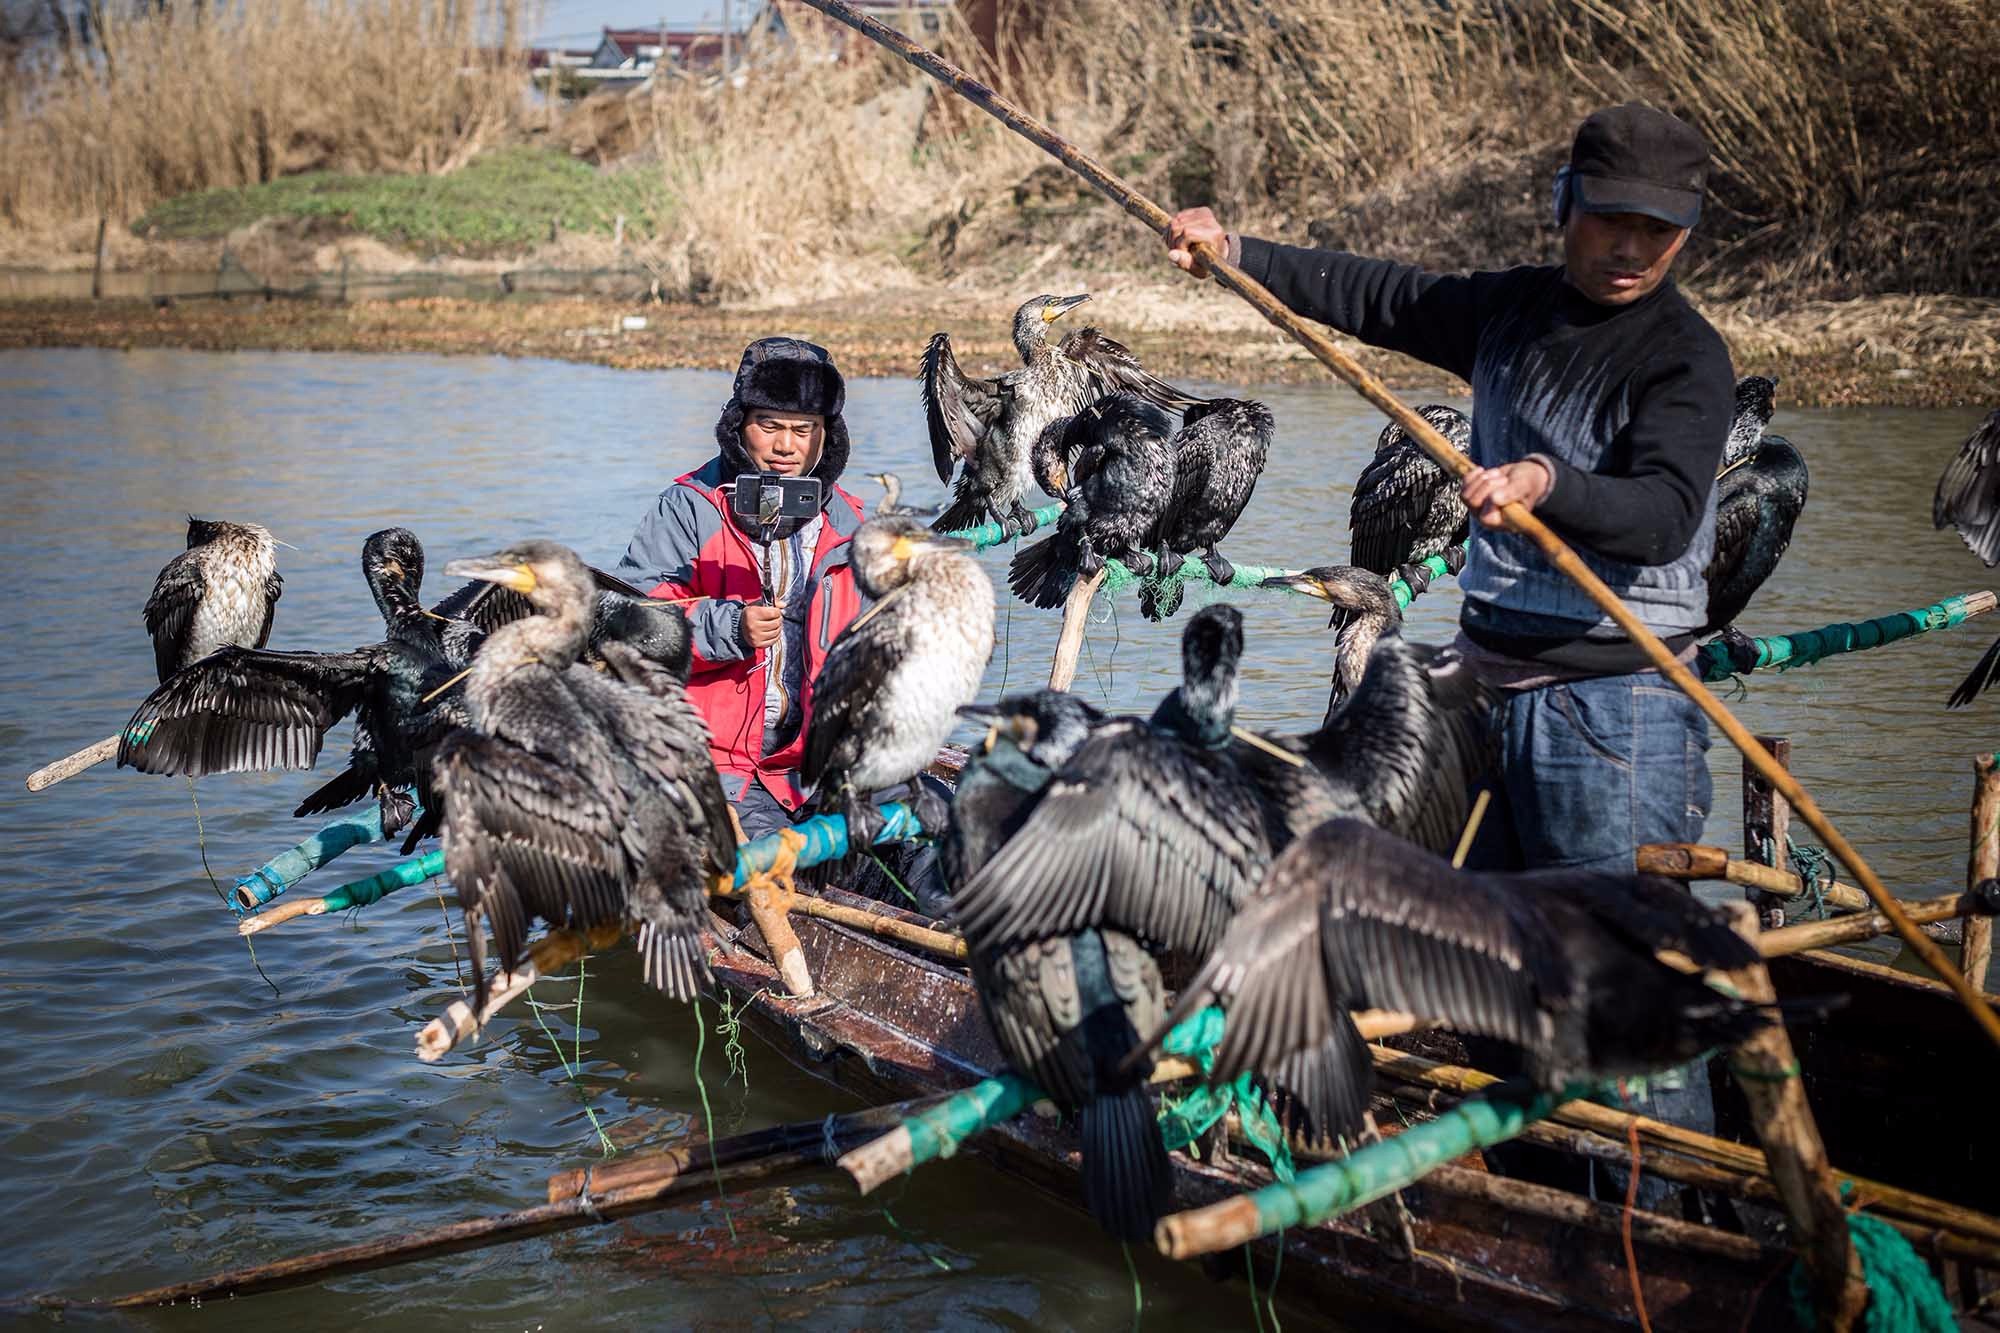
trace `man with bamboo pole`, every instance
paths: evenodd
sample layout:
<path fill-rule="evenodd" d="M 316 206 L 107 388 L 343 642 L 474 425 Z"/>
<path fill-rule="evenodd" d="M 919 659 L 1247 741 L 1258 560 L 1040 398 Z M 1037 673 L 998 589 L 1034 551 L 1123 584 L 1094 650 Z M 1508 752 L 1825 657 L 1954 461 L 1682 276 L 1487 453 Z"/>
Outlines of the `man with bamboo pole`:
<path fill-rule="evenodd" d="M 1562 264 L 1467 275 L 1439 275 L 1408 265 L 1230 235 L 1205 207 L 1177 214 L 1167 236 L 1172 262 L 1201 277 L 1194 246 L 1205 241 L 1296 311 L 1374 345 L 1405 353 L 1466 380 L 1474 387 L 1472 462 L 1462 493 L 1479 520 L 1461 582 L 1465 595 L 1457 648 L 1504 700 L 1494 713 L 1500 763 L 1493 806 L 1472 855 L 1485 868 L 1589 867 L 1630 872 L 1641 843 L 1698 840 L 1710 805 L 1707 722 L 1692 701 L 1653 670 L 1641 649 L 1531 542 L 1505 528 L 1500 509 L 1516 501 L 1545 520 L 1685 663 L 1707 614 L 1705 568 L 1714 544 L 1714 477 L 1730 422 L 1734 378 L 1724 341 L 1683 298 L 1668 275 L 1703 205 L 1708 149 L 1699 132 L 1666 112 L 1631 104 L 1599 110 L 1582 122 L 1554 188 L 1555 221 L 1563 228 Z M 1657 1089 L 1649 1114 L 1707 1129 L 1713 1120 L 1704 1070 L 1690 1069 L 1680 1090 Z"/>

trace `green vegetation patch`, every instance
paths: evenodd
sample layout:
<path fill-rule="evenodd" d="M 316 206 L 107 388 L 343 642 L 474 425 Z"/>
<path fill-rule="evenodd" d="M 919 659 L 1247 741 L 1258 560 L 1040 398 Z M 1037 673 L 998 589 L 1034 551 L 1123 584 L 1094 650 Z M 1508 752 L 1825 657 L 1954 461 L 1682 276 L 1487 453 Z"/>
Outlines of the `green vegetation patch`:
<path fill-rule="evenodd" d="M 547 240 L 552 219 L 564 229 L 610 234 L 616 217 L 623 213 L 629 234 L 644 235 L 653 232 L 662 195 L 653 174 L 631 169 L 600 170 L 553 149 L 514 147 L 486 153 L 455 173 L 434 176 L 307 173 L 258 185 L 202 191 L 162 202 L 134 224 L 135 232 L 169 238 L 213 238 L 265 218 L 325 219 L 403 248 L 477 256 L 522 249 Z"/>

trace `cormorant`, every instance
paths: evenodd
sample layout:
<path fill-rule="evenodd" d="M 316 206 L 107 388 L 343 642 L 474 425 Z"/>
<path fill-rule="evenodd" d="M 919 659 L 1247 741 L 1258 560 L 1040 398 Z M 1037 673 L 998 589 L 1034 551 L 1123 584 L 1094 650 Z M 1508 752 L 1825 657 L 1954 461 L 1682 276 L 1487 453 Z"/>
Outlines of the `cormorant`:
<path fill-rule="evenodd" d="M 1350 564 L 1386 576 L 1434 555 L 1444 555 L 1455 574 L 1464 562 L 1463 546 L 1469 531 L 1469 516 L 1461 498 L 1459 479 L 1438 464 L 1398 423 L 1392 422 L 1379 434 L 1374 457 L 1355 484 L 1350 510 Z M 1462 454 L 1469 453 L 1472 426 L 1469 417 L 1447 405 L 1425 404 L 1415 410 Z"/>
<path fill-rule="evenodd" d="M 1046 689 L 1002 698 L 994 705 L 967 705 L 960 715 L 990 723 L 984 746 L 966 763 L 952 794 L 949 827 L 939 845 L 940 865 L 948 887 L 965 884 L 1017 830 L 1052 776 L 1107 717 L 1077 694 Z"/>
<path fill-rule="evenodd" d="M 1995 409 L 1967 439 L 1940 476 L 1933 502 L 1933 528 L 1954 527 L 1965 544 L 1988 568 L 2000 562 L 2000 466 L 2000 409 Z M 1964 708 L 2000 678 L 2000 639 L 1996 639 L 1950 697 L 1948 708 Z"/>
<path fill-rule="evenodd" d="M 188 515 L 185 550 L 162 567 L 144 610 L 145 625 L 153 642 L 158 680 L 164 682 L 176 671 L 229 645 L 261 649 L 268 641 L 283 582 L 276 569 L 275 540 L 262 525 L 200 519 Z"/>
<path fill-rule="evenodd" d="M 476 627 L 424 611 L 417 597 L 424 562 L 421 546 L 407 529 L 391 528 L 371 535 L 364 546 L 363 571 L 388 630 L 384 640 L 343 653 L 287 652 L 229 646 L 175 673 L 140 704 L 123 734 L 117 763 L 148 772 L 191 776 L 314 765 L 326 732 L 350 712 L 358 714 L 354 758 L 351 767 L 307 798 L 299 814 L 331 809 L 371 794 L 380 802 L 385 836 L 403 828 L 413 804 L 404 789 L 421 782 L 420 756 L 466 717 L 458 689 L 439 690 L 465 665 L 482 637 Z"/>
<path fill-rule="evenodd" d="M 1373 1063 L 1348 1011 L 1370 1006 L 1407 1012 L 1521 1047 L 1532 1079 L 1551 1091 L 1577 1079 L 1608 1079 L 1676 1066 L 1715 1046 L 1732 1047 L 1774 1019 L 1769 1010 L 1731 998 L 1657 959 L 1656 950 L 1676 949 L 1700 968 L 1732 969 L 1756 961 L 1756 949 L 1672 880 L 1566 869 L 1504 875 L 1454 870 L 1446 861 L 1359 821 L 1332 819 L 1288 848 L 1144 1048 L 1149 1051 L 1172 1025 L 1210 1003 L 1223 1003 L 1228 1018 L 1210 1078 L 1220 1083 L 1246 1070 L 1269 1071 L 1307 1051 L 1336 1051 L 1328 1105 L 1311 1107 L 1322 1124 L 1352 1129 L 1366 1103 Z"/>
<path fill-rule="evenodd" d="M 913 506 L 900 503 L 901 485 L 899 476 L 892 472 L 869 474 L 868 479 L 883 488 L 885 494 L 872 511 L 874 517 L 894 516 L 933 517 L 940 512 L 940 506 Z"/>
<path fill-rule="evenodd" d="M 1275 423 L 1266 405 L 1252 400 L 1212 399 L 1186 409 L 1181 429 L 1171 442 L 1175 457 L 1174 485 L 1162 529 L 1158 563 L 1140 594 L 1141 611 L 1148 619 L 1161 620 L 1178 610 L 1182 594 L 1179 581 L 1161 583 L 1178 570 L 1185 556 L 1199 550 L 1211 580 L 1225 587 L 1234 575 L 1234 567 L 1216 548 L 1246 508 L 1266 461 Z"/>
<path fill-rule="evenodd" d="M 1748 641 L 1732 624 L 1782 559 L 1807 498 L 1808 469 L 1801 455 L 1786 438 L 1767 432 L 1776 380 L 1761 376 L 1746 376 L 1737 385 L 1737 411 L 1716 478 L 1715 550 L 1704 572 L 1708 585 L 1708 615 L 1702 634 L 1720 632 L 1733 648 Z"/>
<path fill-rule="evenodd" d="M 495 582 L 527 597 L 538 613 L 497 629 L 476 656 L 464 686 L 469 725 L 450 734 L 437 750 L 433 775 L 443 801 L 446 869 L 461 898 L 474 968 L 485 977 L 484 922 L 490 920 L 502 970 L 510 971 L 526 956 L 530 918 L 582 929 L 621 923 L 634 929 L 648 982 L 676 999 L 692 1000 L 709 974 L 698 939 L 709 885 L 734 871 L 735 843 L 701 719 L 686 702 L 673 671 L 616 636 L 599 639 L 608 672 L 594 672 L 578 662 L 589 636 L 594 590 L 589 569 L 568 550 L 550 541 L 526 541 L 486 557 L 452 562 L 446 572 Z"/>
<path fill-rule="evenodd" d="M 1042 438 L 1069 459 L 1065 507 L 1055 533 L 1019 551 L 1010 562 L 1009 583 L 1015 593 L 1035 607 L 1060 607 L 1077 579 L 1097 572 L 1107 558 L 1120 558 L 1142 575 L 1154 569 L 1175 481 L 1170 419 L 1165 412 L 1134 394 L 1118 392 L 1065 420 L 1050 422 Z"/>
<path fill-rule="evenodd" d="M 966 540 L 942 536 L 909 517 L 886 517 L 865 522 L 850 542 L 855 579 L 873 604 L 846 627 L 833 644 L 815 681 L 801 774 L 817 791 L 821 809 L 839 809 L 847 818 L 851 846 L 866 847 L 882 827 L 869 796 L 878 790 L 913 780 L 934 758 L 951 730 L 960 707 L 973 701 L 993 648 L 994 591 Z M 942 831 L 946 816 L 938 797 L 914 783 L 913 806 L 924 827 Z"/>
<path fill-rule="evenodd" d="M 1470 814 L 1472 784 L 1492 766 L 1489 719 L 1492 696 L 1454 652 L 1406 642 L 1400 634 L 1400 618 L 1382 575 L 1351 567 L 1324 567 L 1272 582 L 1307 591 L 1333 604 L 1344 623 L 1337 648 L 1333 698 L 1322 726 L 1305 735 L 1266 735 L 1265 740 L 1309 762 L 1304 771 L 1248 744 L 1238 754 L 1262 792 L 1273 848 L 1279 850 L 1317 824 L 1334 817 L 1361 818 L 1439 853 L 1454 847 Z"/>
<path fill-rule="evenodd" d="M 1035 296 L 1017 309 L 1013 322 L 1013 341 L 1024 367 L 989 380 L 968 378 L 959 370 L 946 333 L 935 334 L 924 353 L 921 380 L 934 461 L 941 481 L 950 481 L 953 460 L 964 460 L 950 506 L 934 525 L 941 532 L 972 527 L 989 515 L 1015 537 L 1029 528 L 1029 510 L 1023 499 L 1030 479 L 1029 452 L 1050 422 L 1074 415 L 1105 394 L 1128 390 L 1159 406 L 1177 410 L 1200 401 L 1147 373 L 1130 350 L 1091 327 L 1076 331 L 1054 347 L 1048 343 L 1048 326 L 1091 298 L 1087 294 L 1069 297 Z M 1043 478 L 1044 488 L 1058 497 L 1064 488 Z"/>
<path fill-rule="evenodd" d="M 954 887 L 954 911 L 972 948 L 991 952 L 1092 928 L 1110 928 L 1132 935 L 1150 948 L 1199 961 L 1212 948 L 1238 905 L 1261 878 L 1271 854 L 1256 790 L 1231 742 L 1241 638 L 1240 612 L 1218 603 L 1192 616 L 1183 634 L 1183 681 L 1147 719 L 1123 718 L 1100 724 L 1060 769 L 1017 833 L 962 885 Z"/>

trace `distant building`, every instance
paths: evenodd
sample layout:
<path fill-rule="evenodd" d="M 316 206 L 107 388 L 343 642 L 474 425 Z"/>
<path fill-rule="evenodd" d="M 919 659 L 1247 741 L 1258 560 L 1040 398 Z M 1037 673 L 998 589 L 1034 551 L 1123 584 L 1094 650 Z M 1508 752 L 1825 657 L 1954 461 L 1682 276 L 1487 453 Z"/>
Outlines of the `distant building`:
<path fill-rule="evenodd" d="M 851 8 L 922 43 L 936 38 L 942 31 L 947 18 L 960 7 L 956 0 L 847 0 Z M 797 5 L 780 6 L 767 0 L 758 10 L 748 29 L 751 35 L 786 42 L 809 27 L 817 39 L 844 53 L 855 36 L 850 29 L 816 12 Z"/>
<path fill-rule="evenodd" d="M 720 68 L 724 41 L 719 31 L 605 27 L 597 47 L 587 50 L 537 50 L 530 55 L 536 78 L 558 75 L 567 83 L 594 86 L 628 87 L 644 82 L 664 67 L 670 73 L 691 73 Z"/>

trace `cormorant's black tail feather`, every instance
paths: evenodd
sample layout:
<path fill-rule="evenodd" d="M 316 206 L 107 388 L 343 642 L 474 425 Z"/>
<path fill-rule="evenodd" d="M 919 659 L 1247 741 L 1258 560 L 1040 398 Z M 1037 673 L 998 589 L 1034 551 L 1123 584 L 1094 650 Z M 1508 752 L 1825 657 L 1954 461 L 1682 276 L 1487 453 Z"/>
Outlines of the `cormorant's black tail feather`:
<path fill-rule="evenodd" d="M 373 772 L 351 764 L 307 796 L 292 813 L 294 818 L 330 812 L 361 801 L 372 793 L 374 785 Z"/>
<path fill-rule="evenodd" d="M 1083 1106 L 1080 1118 L 1084 1201 L 1095 1219 L 1113 1236 L 1128 1243 L 1150 1242 L 1157 1222 L 1171 1207 L 1172 1166 L 1157 1125 L 1155 1108 L 1148 1088 L 1142 1082 L 1121 1093 L 1100 1095 Z"/>
<path fill-rule="evenodd" d="M 1018 551 L 1010 563 L 1008 577 L 1009 586 L 1021 599 L 1039 608 L 1049 609 L 1062 606 L 1079 574 L 1073 549 L 1060 531 L 1055 534 Z"/>
<path fill-rule="evenodd" d="M 1996 638 L 1979 660 L 1973 669 L 1956 688 L 1948 700 L 1948 709 L 1964 708 L 2000 680 L 2000 638 Z"/>
<path fill-rule="evenodd" d="M 647 982 L 673 999 L 689 1003 L 699 996 L 702 983 L 711 979 L 711 973 L 703 953 L 699 935 L 695 930 L 661 926 L 649 921 L 641 921 L 638 928 L 637 945 L 643 959 L 643 975 Z"/>
<path fill-rule="evenodd" d="M 961 477 L 960 481 L 953 491 L 952 502 L 931 524 L 932 530 L 942 532 L 958 531 L 976 526 L 986 520 L 987 505 L 965 478 Z"/>

